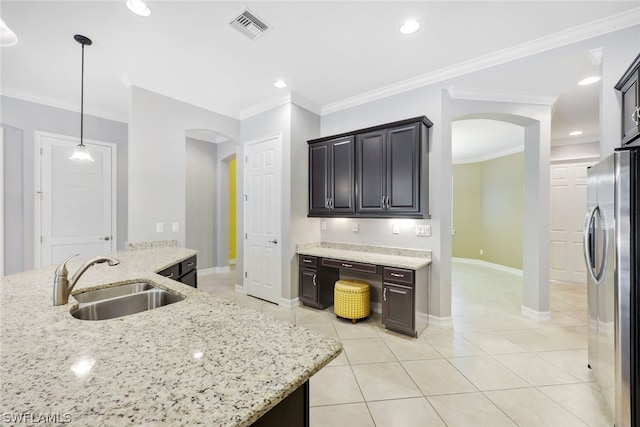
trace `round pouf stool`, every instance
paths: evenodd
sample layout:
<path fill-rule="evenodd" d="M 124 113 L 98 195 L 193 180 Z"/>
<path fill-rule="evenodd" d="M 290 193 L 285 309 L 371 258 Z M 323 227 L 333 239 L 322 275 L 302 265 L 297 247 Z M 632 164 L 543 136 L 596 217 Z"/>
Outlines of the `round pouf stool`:
<path fill-rule="evenodd" d="M 334 311 L 336 316 L 352 320 L 352 323 L 356 323 L 357 319 L 367 318 L 370 313 L 370 287 L 367 282 L 359 280 L 339 280 L 335 282 L 334 293 Z"/>

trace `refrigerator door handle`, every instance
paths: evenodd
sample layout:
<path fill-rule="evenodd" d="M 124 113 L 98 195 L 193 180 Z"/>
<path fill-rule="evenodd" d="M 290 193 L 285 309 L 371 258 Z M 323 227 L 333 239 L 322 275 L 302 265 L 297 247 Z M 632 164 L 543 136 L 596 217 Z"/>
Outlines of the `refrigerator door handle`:
<path fill-rule="evenodd" d="M 597 275 L 595 272 L 595 267 L 592 262 L 593 258 L 593 255 L 591 251 L 591 241 L 592 235 L 591 231 L 597 214 L 601 218 L 599 206 L 595 206 L 588 214 L 584 230 L 584 255 L 588 273 L 592 280 L 597 284 L 599 284 L 603 281 L 606 268 L 606 261 L 608 257 L 608 243 L 607 232 L 603 233 L 603 248 L 602 255 L 603 253 L 601 264 Z"/>

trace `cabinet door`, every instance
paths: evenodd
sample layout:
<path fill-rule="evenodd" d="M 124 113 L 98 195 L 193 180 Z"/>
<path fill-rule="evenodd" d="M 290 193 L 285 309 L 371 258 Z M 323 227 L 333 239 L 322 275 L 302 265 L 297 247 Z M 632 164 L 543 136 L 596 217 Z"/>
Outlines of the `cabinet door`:
<path fill-rule="evenodd" d="M 300 269 L 299 288 L 299 299 L 304 303 L 312 305 L 318 305 L 319 302 L 317 280 L 317 271 L 310 269 Z"/>
<path fill-rule="evenodd" d="M 390 329 L 394 329 L 398 331 L 414 334 L 415 325 L 414 324 L 414 292 L 413 287 L 383 282 L 383 304 L 382 323 Z"/>
<path fill-rule="evenodd" d="M 183 276 L 181 277 L 179 281 L 184 284 L 188 285 L 194 288 L 197 288 L 197 270 L 194 269 L 189 272 Z"/>
<path fill-rule="evenodd" d="M 309 215 L 318 214 L 325 214 L 329 212 L 329 206 L 328 202 L 329 196 L 329 183 L 330 163 L 329 145 L 325 143 L 314 144 L 309 146 Z"/>
<path fill-rule="evenodd" d="M 385 176 L 386 170 L 386 130 L 382 130 L 359 135 L 357 136 L 356 143 L 357 176 L 356 180 L 357 190 L 357 209 L 359 213 L 377 213 L 384 212 L 384 198 L 386 194 L 385 186 L 386 182 Z"/>
<path fill-rule="evenodd" d="M 640 118 L 638 109 L 640 105 L 640 98 L 639 75 L 640 71 L 635 73 L 623 87 L 621 91 L 622 95 L 622 143 L 623 145 L 630 142 L 638 136 L 640 131 Z"/>
<path fill-rule="evenodd" d="M 355 212 L 354 188 L 354 168 L 355 164 L 354 159 L 354 137 L 348 137 L 330 142 L 330 179 L 331 185 L 329 197 L 330 199 L 330 211 L 337 213 L 351 213 Z"/>
<path fill-rule="evenodd" d="M 411 213 L 419 211 L 420 171 L 420 152 L 419 123 L 389 129 L 387 144 L 387 169 L 386 180 L 387 212 L 397 213 L 401 212 Z"/>

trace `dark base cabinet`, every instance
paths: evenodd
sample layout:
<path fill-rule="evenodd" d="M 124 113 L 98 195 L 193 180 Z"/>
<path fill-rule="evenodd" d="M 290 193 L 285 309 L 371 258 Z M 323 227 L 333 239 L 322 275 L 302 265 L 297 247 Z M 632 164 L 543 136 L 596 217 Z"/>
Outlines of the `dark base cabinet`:
<path fill-rule="evenodd" d="M 251 425 L 253 427 L 283 427 L 287 426 L 296 427 L 307 427 L 310 425 L 309 408 L 309 382 L 307 381 L 272 409 Z"/>
<path fill-rule="evenodd" d="M 328 269 L 318 266 L 317 257 L 304 255 L 299 255 L 299 299 L 305 305 L 320 309 L 324 309 L 333 305 L 333 292 L 335 281 L 339 280 L 339 271 L 332 269 Z"/>
<path fill-rule="evenodd" d="M 414 336 L 415 327 L 414 291 L 412 286 L 401 285 L 384 282 L 383 287 L 382 322 L 387 329 L 393 330 Z"/>
<path fill-rule="evenodd" d="M 195 255 L 179 263 L 167 268 L 157 273 L 163 276 L 177 281 L 183 283 L 192 287 L 197 288 L 197 256 Z"/>

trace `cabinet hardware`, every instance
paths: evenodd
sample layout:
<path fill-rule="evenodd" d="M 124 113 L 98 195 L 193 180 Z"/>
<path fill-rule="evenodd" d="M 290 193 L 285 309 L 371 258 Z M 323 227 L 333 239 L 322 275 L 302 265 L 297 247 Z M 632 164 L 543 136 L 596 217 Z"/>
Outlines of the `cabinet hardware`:
<path fill-rule="evenodd" d="M 350 268 L 354 266 L 351 264 L 341 263 L 342 266 L 348 268 Z"/>
<path fill-rule="evenodd" d="M 312 263 L 312 261 L 308 259 L 303 259 L 303 262 L 306 263 Z"/>
<path fill-rule="evenodd" d="M 173 272 L 168 275 L 164 277 L 171 278 L 173 277 Z"/>
<path fill-rule="evenodd" d="M 387 288 L 384 288 L 383 296 L 383 300 L 386 301 L 387 301 Z"/>
<path fill-rule="evenodd" d="M 186 265 L 189 267 L 190 267 L 194 265 L 194 262 L 191 262 Z"/>
<path fill-rule="evenodd" d="M 314 287 L 315 286 L 317 286 L 317 274 L 314 274 L 312 279 Z"/>
<path fill-rule="evenodd" d="M 398 290 L 394 289 L 390 289 L 390 292 L 399 293 L 397 294 L 405 295 L 408 293 L 405 291 Z M 386 289 L 385 290 L 386 292 Z"/>
<path fill-rule="evenodd" d="M 391 272 L 390 275 L 394 277 L 402 277 L 400 278 L 404 277 L 404 274 L 400 274 Z"/>
<path fill-rule="evenodd" d="M 640 123 L 639 121 L 640 117 L 640 107 L 636 107 L 636 109 L 632 112 L 631 117 L 631 119 L 637 127 Z"/>

